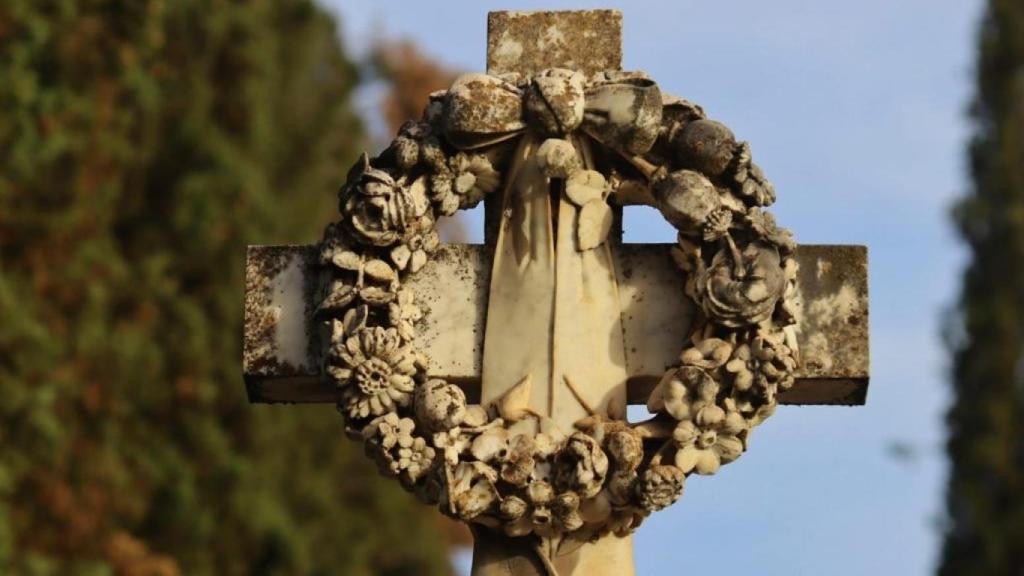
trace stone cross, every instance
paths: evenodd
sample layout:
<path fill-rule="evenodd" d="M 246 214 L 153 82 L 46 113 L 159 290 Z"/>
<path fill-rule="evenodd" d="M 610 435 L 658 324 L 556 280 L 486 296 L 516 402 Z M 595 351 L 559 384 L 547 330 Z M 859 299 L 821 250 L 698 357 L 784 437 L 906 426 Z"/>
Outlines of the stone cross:
<path fill-rule="evenodd" d="M 318 269 L 317 246 L 251 246 L 247 254 L 243 374 L 251 403 L 336 403 L 340 398 L 339 389 L 319 372 L 321 343 L 313 316 Z M 800 271 L 797 280 L 798 343 L 802 359 L 795 385 L 780 394 L 780 404 L 856 405 L 865 403 L 868 381 L 867 253 L 863 246 L 802 246 L 795 252 Z M 409 280 L 426 314 L 416 340 L 431 361 L 430 374 L 460 385 L 470 402 L 491 401 L 506 390 L 481 388 L 488 338 L 494 338 L 502 326 L 488 327 L 496 238 L 502 212 L 496 201 L 487 200 L 486 245 L 442 245 L 429 265 Z M 680 297 L 686 278 L 672 263 L 669 244 L 625 244 L 613 233 L 611 247 L 621 325 L 625 389 L 618 392 L 629 404 L 644 404 L 666 368 L 678 362 L 679 344 L 686 339 L 695 310 L 692 301 Z M 592 72 L 621 69 L 621 15 L 612 10 L 570 12 L 496 12 L 489 15 L 487 67 L 490 74 L 517 72 L 526 75 L 556 67 Z M 609 535 L 560 574 L 632 574 L 631 541 Z M 527 552 L 508 539 L 478 539 L 474 575 L 532 574 Z M 575 421 L 579 403 L 558 396 L 551 381 L 533 391 L 545 401 L 548 416 Z M 603 407 L 603 413 L 612 413 L 614 401 Z M 613 229 L 621 230 L 621 210 Z"/>

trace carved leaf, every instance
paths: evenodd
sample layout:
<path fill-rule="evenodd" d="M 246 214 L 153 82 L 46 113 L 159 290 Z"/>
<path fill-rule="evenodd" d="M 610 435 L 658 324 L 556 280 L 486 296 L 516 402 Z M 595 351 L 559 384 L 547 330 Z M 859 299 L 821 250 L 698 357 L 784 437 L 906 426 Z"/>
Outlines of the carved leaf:
<path fill-rule="evenodd" d="M 518 421 L 529 413 L 529 404 L 532 388 L 532 377 L 528 374 L 515 386 L 506 392 L 497 402 L 497 409 L 500 416 L 507 421 L 512 422 Z"/>
<path fill-rule="evenodd" d="M 365 263 L 364 271 L 366 275 L 375 280 L 382 282 L 392 282 L 396 278 L 395 273 L 391 266 L 382 260 L 371 260 Z"/>
<path fill-rule="evenodd" d="M 602 199 L 604 190 L 606 186 L 606 180 L 601 173 L 593 170 L 583 170 L 575 173 L 566 181 L 566 194 L 570 201 L 576 205 L 581 207 L 585 205 L 590 201 Z"/>
<path fill-rule="evenodd" d="M 613 217 L 611 209 L 604 201 L 598 199 L 586 203 L 580 211 L 577 232 L 577 236 L 580 251 L 589 250 L 601 245 L 606 239 L 611 228 Z"/>

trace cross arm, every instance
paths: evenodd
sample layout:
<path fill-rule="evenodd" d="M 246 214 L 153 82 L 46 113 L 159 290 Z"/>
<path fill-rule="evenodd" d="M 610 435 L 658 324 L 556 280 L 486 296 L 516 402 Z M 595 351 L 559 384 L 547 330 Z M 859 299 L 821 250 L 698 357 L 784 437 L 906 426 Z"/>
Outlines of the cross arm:
<path fill-rule="evenodd" d="M 317 323 L 313 319 L 316 267 L 316 246 L 251 246 L 247 256 L 243 366 L 250 402 L 335 402 L 339 393 L 319 372 Z M 859 246 L 802 245 L 797 249 L 799 271 L 797 309 L 800 319 L 799 344 L 802 361 L 794 387 L 779 396 L 782 404 L 863 404 L 866 400 L 869 360 L 866 247 Z M 429 264 L 409 282 L 426 314 L 419 331 L 418 344 L 431 360 L 430 374 L 461 384 L 470 398 L 478 398 L 486 308 L 491 264 L 484 245 L 443 245 Z M 694 312 L 692 303 L 683 296 L 684 277 L 671 261 L 669 244 L 624 244 L 617 247 L 617 266 L 622 304 L 630 403 L 643 403 L 667 366 L 676 363 Z"/>

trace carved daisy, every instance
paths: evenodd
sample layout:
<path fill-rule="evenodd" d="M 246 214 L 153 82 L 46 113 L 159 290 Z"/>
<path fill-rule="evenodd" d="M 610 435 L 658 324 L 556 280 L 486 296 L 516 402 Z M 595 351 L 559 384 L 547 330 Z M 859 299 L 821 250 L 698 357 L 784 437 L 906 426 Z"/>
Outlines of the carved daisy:
<path fill-rule="evenodd" d="M 392 328 L 364 327 L 345 340 L 344 344 L 337 343 L 332 350 L 332 360 L 338 363 L 328 366 L 328 372 L 343 389 L 341 406 L 348 418 L 359 419 L 380 415 L 393 410 L 398 406 L 406 406 L 410 403 L 415 385 L 413 378 L 417 368 L 416 357 L 410 346 L 404 345 L 397 331 Z"/>

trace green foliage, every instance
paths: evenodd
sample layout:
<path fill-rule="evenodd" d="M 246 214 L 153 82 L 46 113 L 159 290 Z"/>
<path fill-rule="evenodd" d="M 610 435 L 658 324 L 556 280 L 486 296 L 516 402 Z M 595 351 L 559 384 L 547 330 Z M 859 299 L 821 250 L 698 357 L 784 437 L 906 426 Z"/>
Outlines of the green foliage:
<path fill-rule="evenodd" d="M 348 102 L 357 74 L 340 49 L 333 22 L 308 0 L 4 0 L 0 5 L 0 399 L 0 574 L 446 574 L 433 516 L 375 473 L 342 435 L 341 418 L 329 407 L 252 407 L 246 403 L 239 370 L 245 244 L 314 241 L 332 212 L 333 191 L 342 179 L 363 131 Z"/>
<path fill-rule="evenodd" d="M 948 415 L 949 436 L 948 449 L 952 467 L 947 499 L 950 525 L 946 535 L 940 574 L 961 576 L 1021 574 L 1024 569 L 1024 3 L 1020 0 L 991 0 L 980 31 L 976 98 L 972 112 L 976 128 L 969 155 L 974 191 L 958 205 L 954 214 L 961 234 L 970 249 L 971 261 L 965 272 L 959 310 L 959 329 L 952 340 L 955 402 Z"/>

